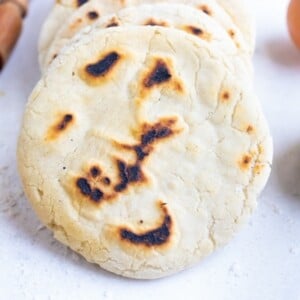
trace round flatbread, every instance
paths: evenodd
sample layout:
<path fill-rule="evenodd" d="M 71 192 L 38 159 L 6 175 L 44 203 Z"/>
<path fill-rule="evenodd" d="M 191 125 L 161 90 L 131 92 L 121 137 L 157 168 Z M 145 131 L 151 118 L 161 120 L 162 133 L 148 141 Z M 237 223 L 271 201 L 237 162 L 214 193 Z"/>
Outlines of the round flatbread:
<path fill-rule="evenodd" d="M 39 58 L 41 69 L 45 69 L 46 62 L 45 62 L 48 49 L 53 41 L 61 46 L 62 40 L 70 39 L 77 32 L 85 26 L 94 22 L 100 17 L 106 14 L 117 12 L 122 7 L 134 6 L 144 4 L 148 4 L 161 3 L 161 0 L 120 0 L 116 1 L 104 0 L 92 0 L 88 1 L 84 1 L 84 5 L 79 5 L 83 1 L 61 1 L 56 4 L 54 8 L 42 30 L 39 46 Z M 168 0 L 167 3 L 172 4 L 184 4 L 192 6 L 204 12 L 216 20 L 226 31 L 229 36 L 233 39 L 237 46 L 242 51 L 246 51 L 251 55 L 253 51 L 253 43 L 248 45 L 245 41 L 245 38 L 231 18 L 223 8 L 214 0 Z M 66 22 L 65 13 L 73 11 L 74 15 L 70 15 L 70 19 Z M 252 36 L 250 37 L 246 37 L 246 41 L 255 39 Z M 63 15 L 64 19 L 56 17 L 59 15 Z M 247 34 L 249 35 L 252 29 L 248 29 Z M 248 24 L 249 22 L 244 21 L 243 24 Z M 59 28 L 59 30 L 53 31 Z M 254 36 L 254 31 L 252 35 Z"/>
<path fill-rule="evenodd" d="M 253 94 L 247 71 L 237 56 L 228 56 L 211 49 L 208 43 L 182 31 L 161 27 L 115 27 L 104 30 L 94 28 L 89 32 L 82 32 L 53 62 L 31 95 L 26 110 L 18 147 L 18 165 L 26 194 L 42 221 L 53 231 L 56 238 L 82 255 L 89 261 L 98 264 L 105 269 L 123 276 L 148 279 L 161 277 L 180 271 L 195 263 L 218 247 L 229 241 L 243 222 L 248 219 L 256 205 L 258 196 L 265 184 L 270 172 L 272 149 L 270 134 L 258 102 Z"/>
<path fill-rule="evenodd" d="M 229 37 L 226 31 L 212 18 L 203 12 L 190 6 L 179 4 L 164 4 L 158 4 L 134 6 L 121 10 L 114 14 L 110 15 L 106 15 L 102 17 L 95 23 L 98 28 L 108 28 L 114 26 L 132 26 L 136 25 L 155 26 L 160 26 L 174 28 L 188 32 L 210 43 L 212 47 L 216 47 L 229 55 L 241 54 L 241 47 L 237 47 L 233 40 Z M 58 55 L 60 50 L 68 43 L 71 37 L 75 34 L 73 25 L 77 23 L 75 20 L 82 19 L 81 25 L 90 21 L 83 22 L 84 18 L 88 19 L 91 14 L 100 16 L 101 6 L 97 1 L 94 5 L 91 1 L 90 5 L 83 6 L 81 10 L 74 14 L 70 23 L 66 25 L 65 30 L 60 31 L 56 38 L 52 43 L 45 57 L 44 69 L 46 69 L 53 60 Z M 248 62 L 250 70 L 250 60 L 248 55 L 244 55 L 246 64 Z"/>

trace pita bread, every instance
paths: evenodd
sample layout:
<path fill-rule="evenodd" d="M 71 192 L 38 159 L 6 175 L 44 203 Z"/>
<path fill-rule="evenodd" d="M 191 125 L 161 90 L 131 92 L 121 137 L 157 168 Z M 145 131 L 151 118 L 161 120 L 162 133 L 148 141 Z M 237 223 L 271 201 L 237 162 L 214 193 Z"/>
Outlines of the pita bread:
<path fill-rule="evenodd" d="M 211 47 L 217 47 L 229 55 L 238 54 L 242 55 L 240 46 L 239 49 L 230 37 L 225 30 L 212 18 L 203 12 L 190 6 L 177 4 L 159 4 L 135 6 L 124 9 L 114 14 L 101 17 L 96 23 L 97 28 L 107 28 L 113 26 L 149 25 L 152 26 L 156 25 L 161 26 L 179 29 L 195 35 L 211 44 Z M 61 30 L 52 43 L 45 58 L 45 68 L 49 65 L 58 54 L 61 48 L 67 44 L 71 38 L 79 28 L 74 29 L 74 24 L 77 24 L 78 19 L 82 20 L 79 27 L 88 22 L 83 22 L 84 18 L 89 19 L 90 13 L 100 15 L 103 6 L 98 2 L 92 5 L 92 1 L 90 5 L 83 6 L 81 10 L 74 14 L 70 22 L 66 25 L 64 30 Z M 248 55 L 244 55 L 246 63 L 247 61 L 250 69 L 250 60 Z"/>
<path fill-rule="evenodd" d="M 105 269 L 123 276 L 148 279 L 162 277 L 182 270 L 198 261 L 222 245 L 228 242 L 256 207 L 257 199 L 269 176 L 272 156 L 272 145 L 269 131 L 259 105 L 253 93 L 248 74 L 238 56 L 229 56 L 212 49 L 207 42 L 182 31 L 161 27 L 114 27 L 103 30 L 96 27 L 79 35 L 53 62 L 31 95 L 26 110 L 18 147 L 18 165 L 26 194 L 42 221 L 53 231 L 56 238 L 82 255 L 89 261 L 98 264 Z"/>
<path fill-rule="evenodd" d="M 119 0 L 115 1 L 105 0 L 89 0 L 79 7 L 76 1 L 61 1 L 57 3 L 49 17 L 41 33 L 39 48 L 40 57 L 39 58 L 41 69 L 45 70 L 45 56 L 49 57 L 51 55 L 47 55 L 47 51 L 53 39 L 58 45 L 62 44 L 62 39 L 69 39 L 77 32 L 85 26 L 90 24 L 98 19 L 98 17 L 90 19 L 89 12 L 96 12 L 98 16 L 102 16 L 106 14 L 117 12 L 122 7 L 134 6 L 144 4 L 148 4 L 161 3 L 161 0 Z M 186 4 L 198 8 L 215 19 L 226 30 L 228 34 L 234 41 L 239 48 L 244 49 L 251 55 L 253 51 L 253 44 L 249 45 L 245 44 L 245 38 L 248 40 L 254 40 L 254 37 L 244 37 L 229 15 L 225 11 L 215 0 L 170 0 L 166 1 L 163 1 L 171 4 Z M 58 12 L 64 11 L 64 6 L 69 13 L 74 12 L 66 24 L 66 18 L 61 21 L 57 16 Z M 250 22 L 243 21 L 244 27 Z M 252 30 L 248 29 L 247 34 L 251 34 Z M 55 28 L 60 30 L 54 31 Z"/>

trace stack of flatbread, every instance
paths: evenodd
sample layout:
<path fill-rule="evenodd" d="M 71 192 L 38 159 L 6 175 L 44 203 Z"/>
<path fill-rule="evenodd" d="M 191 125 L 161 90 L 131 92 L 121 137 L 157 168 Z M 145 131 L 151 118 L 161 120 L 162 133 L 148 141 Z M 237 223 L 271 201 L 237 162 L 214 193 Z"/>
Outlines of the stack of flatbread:
<path fill-rule="evenodd" d="M 258 197 L 265 185 L 271 170 L 272 143 L 268 127 L 253 88 L 253 73 L 251 59 L 254 49 L 255 35 L 251 16 L 240 0 L 93 0 L 87 1 L 57 0 L 42 30 L 39 47 L 39 60 L 43 75 L 30 97 L 25 114 L 18 147 L 19 169 L 26 194 L 40 218 L 54 233 L 55 238 L 79 253 L 90 262 L 98 264 L 105 269 L 123 276 L 141 279 L 152 279 L 169 275 L 189 267 L 229 241 L 254 210 Z"/>

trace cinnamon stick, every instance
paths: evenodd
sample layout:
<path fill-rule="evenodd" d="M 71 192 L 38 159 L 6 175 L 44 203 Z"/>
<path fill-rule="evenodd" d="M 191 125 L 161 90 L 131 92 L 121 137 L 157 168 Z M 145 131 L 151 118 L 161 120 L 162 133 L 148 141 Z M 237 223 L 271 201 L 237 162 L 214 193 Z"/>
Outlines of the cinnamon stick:
<path fill-rule="evenodd" d="M 18 39 L 22 29 L 22 20 L 26 15 L 28 7 L 28 0 L 0 0 L 0 71 L 1 71 L 8 59 Z"/>

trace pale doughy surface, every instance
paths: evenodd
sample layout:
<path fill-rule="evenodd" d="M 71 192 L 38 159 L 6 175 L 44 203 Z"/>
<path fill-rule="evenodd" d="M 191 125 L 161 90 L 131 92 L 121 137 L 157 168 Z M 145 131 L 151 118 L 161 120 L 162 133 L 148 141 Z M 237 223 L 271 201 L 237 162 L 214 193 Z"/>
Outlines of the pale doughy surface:
<path fill-rule="evenodd" d="M 46 69 L 53 60 L 58 55 L 60 51 L 70 40 L 80 28 L 84 27 L 93 21 L 97 27 L 103 29 L 114 26 L 122 26 L 141 25 L 152 26 L 157 25 L 182 30 L 192 34 L 210 43 L 212 47 L 216 47 L 225 53 L 231 55 L 235 54 L 244 56 L 245 60 L 249 63 L 250 70 L 250 60 L 248 55 L 242 49 L 242 40 L 237 46 L 233 39 L 228 35 L 227 31 L 223 29 L 217 21 L 202 11 L 190 6 L 180 4 L 158 3 L 150 5 L 142 5 L 129 7 L 121 10 L 114 14 L 101 16 L 102 10 L 102 4 L 96 1 L 84 6 L 76 12 L 64 27 L 57 35 L 50 47 L 44 60 L 44 69 Z M 92 13 L 92 17 L 99 16 L 90 20 L 89 13 Z M 79 28 L 74 24 L 79 24 L 77 20 L 81 20 Z"/>
<path fill-rule="evenodd" d="M 233 21 L 239 28 L 243 34 L 244 37 L 247 44 L 251 48 L 251 53 L 253 53 L 255 48 L 255 36 L 256 38 L 255 20 L 253 15 L 250 11 L 250 8 L 245 0 L 216 0 L 219 5 L 230 15 Z"/>
<path fill-rule="evenodd" d="M 43 222 L 54 231 L 55 237 L 91 261 L 110 271 L 124 276 L 138 278 L 157 278 L 177 272 L 198 261 L 229 240 L 256 207 L 257 197 L 264 186 L 269 175 L 272 156 L 271 138 L 264 118 L 251 87 L 246 69 L 237 56 L 225 56 L 220 52 L 210 49 L 209 44 L 189 34 L 164 28 L 140 27 L 120 28 L 85 32 L 59 55 L 50 67 L 31 95 L 26 111 L 18 149 L 19 167 L 26 194 Z"/>
<path fill-rule="evenodd" d="M 40 66 L 42 66 L 44 57 L 46 54 L 52 42 L 55 38 L 56 33 L 57 33 L 62 25 L 65 21 L 67 19 L 71 16 L 74 11 L 74 9 L 66 7 L 59 5 L 55 5 L 52 9 L 45 21 L 42 27 L 38 43 L 39 61 Z"/>
<path fill-rule="evenodd" d="M 100 16 L 111 13 L 117 12 L 120 8 L 135 5 L 161 3 L 161 0 L 121 0 L 113 1 L 105 0 L 101 1 L 97 0 L 90 0 L 81 5 L 74 1 L 58 1 L 49 16 L 44 25 L 40 36 L 39 49 L 39 58 L 41 69 L 44 70 L 46 64 L 45 62 L 48 49 L 53 41 L 60 40 L 64 38 L 71 38 L 74 34 L 85 26 L 94 22 L 87 16 L 87 12 L 95 10 L 100 12 Z M 241 2 L 235 3 L 238 0 L 231 0 L 231 5 L 222 0 L 217 1 L 213 0 L 169 0 L 163 2 L 174 4 L 178 3 L 190 5 L 203 11 L 216 20 L 227 32 L 241 50 L 245 50 L 251 55 L 254 50 L 254 43 L 255 35 L 252 16 L 244 7 Z M 78 14 L 75 10 L 79 10 Z M 70 16 L 69 21 L 67 16 Z"/>

